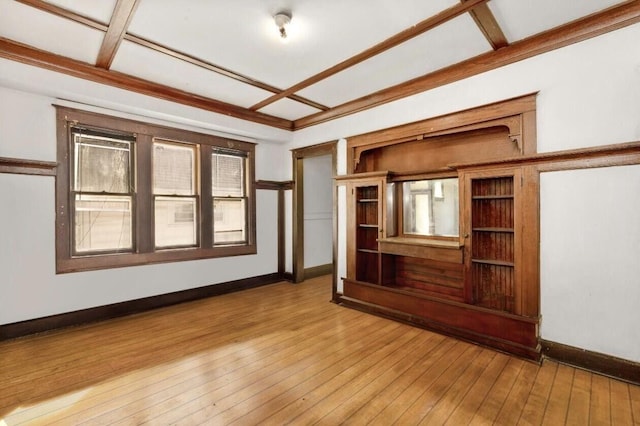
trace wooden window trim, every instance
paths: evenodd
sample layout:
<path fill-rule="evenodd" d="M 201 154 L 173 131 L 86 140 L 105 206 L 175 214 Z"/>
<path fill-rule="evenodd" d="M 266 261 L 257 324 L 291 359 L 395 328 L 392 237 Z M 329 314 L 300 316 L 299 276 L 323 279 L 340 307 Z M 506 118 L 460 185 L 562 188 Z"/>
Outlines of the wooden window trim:
<path fill-rule="evenodd" d="M 56 273 L 63 273 L 149 264 L 255 254 L 257 253 L 256 228 L 255 144 L 231 139 L 84 111 L 56 105 L 57 117 L 57 157 L 56 192 Z M 247 243 L 240 245 L 212 246 L 212 236 L 206 231 L 212 228 L 212 210 L 208 206 L 211 195 L 201 189 L 200 229 L 199 246 L 175 249 L 155 249 L 153 242 L 153 202 L 151 168 L 152 141 L 156 139 L 180 141 L 200 145 L 201 158 L 208 159 L 213 148 L 223 148 L 246 152 L 247 162 L 246 178 L 247 188 Z M 69 140 L 72 125 L 78 124 L 108 131 L 136 134 L 136 185 L 133 239 L 135 243 L 134 252 L 103 255 L 72 256 L 70 183 Z M 201 185 L 206 186 L 205 182 L 210 182 L 211 166 L 201 168 Z M 207 164 L 203 159 L 200 164 Z"/>

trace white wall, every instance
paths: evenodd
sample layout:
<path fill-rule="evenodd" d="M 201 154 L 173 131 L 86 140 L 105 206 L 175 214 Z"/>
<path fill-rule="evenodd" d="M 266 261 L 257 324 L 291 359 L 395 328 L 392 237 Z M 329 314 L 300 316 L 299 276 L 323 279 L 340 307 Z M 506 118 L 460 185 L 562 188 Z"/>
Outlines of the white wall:
<path fill-rule="evenodd" d="M 541 174 L 541 302 L 543 309 L 541 332 L 545 339 L 629 359 L 640 361 L 640 165 L 546 173 Z"/>
<path fill-rule="evenodd" d="M 303 207 L 304 217 L 304 267 L 308 268 L 332 263 L 333 212 L 333 168 L 331 155 L 316 156 L 303 159 L 303 181 L 304 203 Z"/>
<path fill-rule="evenodd" d="M 55 181 L 53 177 L 0 174 L 0 324 L 5 324 L 208 285 L 277 272 L 277 191 L 257 190 L 257 255 L 140 266 L 55 275 Z M 50 96 L 0 87 L 0 157 L 8 157 L 52 161 L 56 160 L 56 134 L 54 102 L 59 102 Z M 284 144 L 259 142 L 256 151 L 257 162 L 256 179 L 279 180 L 290 166 Z M 127 117 L 166 124 L 220 135 L 220 129 L 214 129 L 197 114 L 190 115 L 191 110 L 178 108 L 183 116 L 159 114 L 170 104 L 159 100 L 158 108 L 145 111 L 143 117 L 129 113 L 117 113 Z M 224 135 L 239 135 L 245 140 L 255 132 L 254 125 L 240 126 L 233 128 L 225 126 Z M 99 85 L 83 83 L 83 99 L 103 93 Z M 125 108 L 141 113 L 140 102 L 134 103 Z M 57 81 L 57 76 L 44 72 L 51 83 Z M 136 96 L 126 96 L 127 100 L 140 101 Z M 0 61 L 0 74 L 7 64 Z M 7 75 L 1 74 L 0 81 L 6 81 Z M 112 94 L 110 99 L 117 99 L 118 93 Z M 153 108 L 153 103 L 143 105 Z"/>
<path fill-rule="evenodd" d="M 637 255 L 640 236 L 637 215 L 640 205 L 634 194 L 640 193 L 637 181 L 637 167 L 625 174 L 631 181 L 621 178 L 619 168 L 583 172 L 565 172 L 543 176 L 541 190 L 542 241 L 541 290 L 542 338 L 553 341 L 640 362 L 638 323 L 640 319 Z M 424 119 L 538 91 L 537 100 L 538 152 L 546 152 L 640 140 L 640 23 L 599 37 L 366 111 L 296 132 L 291 147 L 300 147 Z M 568 212 L 581 212 L 581 206 L 590 206 L 593 201 L 588 185 L 592 176 L 608 188 L 608 181 L 616 185 L 615 213 L 608 217 L 628 224 L 624 229 L 617 228 L 612 232 L 597 231 L 602 221 L 602 209 L 594 209 L 579 220 L 588 232 L 589 246 L 563 250 L 564 227 L 569 221 Z M 607 268 L 595 271 L 603 258 L 612 262 L 612 253 L 618 253 L 617 246 L 629 251 L 615 261 L 616 271 Z M 339 227 L 339 258 L 343 260 L 346 248 L 345 227 Z M 344 222 L 345 196 L 339 198 L 339 223 Z M 561 198 L 556 190 L 578 188 L 571 197 Z M 572 228 L 567 234 L 581 242 L 585 236 Z M 340 148 L 338 161 L 344 161 L 347 150 Z M 591 274 L 586 274 L 580 266 L 590 264 Z M 584 177 L 586 184 L 578 183 Z"/>

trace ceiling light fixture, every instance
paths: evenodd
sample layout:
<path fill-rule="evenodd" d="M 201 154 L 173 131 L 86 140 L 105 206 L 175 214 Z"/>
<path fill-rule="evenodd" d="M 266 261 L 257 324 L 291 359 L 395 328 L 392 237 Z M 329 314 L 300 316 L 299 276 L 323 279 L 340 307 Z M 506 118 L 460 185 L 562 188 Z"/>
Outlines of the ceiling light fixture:
<path fill-rule="evenodd" d="M 283 40 L 287 38 L 286 26 L 290 24 L 292 16 L 290 12 L 281 11 L 277 13 L 274 17 L 275 23 L 279 30 L 280 35 Z"/>

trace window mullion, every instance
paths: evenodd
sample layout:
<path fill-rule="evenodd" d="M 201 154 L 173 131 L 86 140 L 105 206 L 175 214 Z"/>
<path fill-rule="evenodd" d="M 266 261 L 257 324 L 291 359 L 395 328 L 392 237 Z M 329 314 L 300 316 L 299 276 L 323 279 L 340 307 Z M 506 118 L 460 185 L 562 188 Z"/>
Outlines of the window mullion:
<path fill-rule="evenodd" d="M 135 231 L 137 253 L 150 253 L 154 251 L 154 220 L 153 207 L 154 203 L 152 191 L 152 136 L 139 134 L 137 146 L 135 152 L 136 178 L 134 195 L 135 221 Z"/>
<path fill-rule="evenodd" d="M 213 246 L 213 210 L 212 187 L 212 150 L 211 146 L 202 144 L 200 148 L 200 225 L 200 246 L 204 248 L 208 248 Z"/>

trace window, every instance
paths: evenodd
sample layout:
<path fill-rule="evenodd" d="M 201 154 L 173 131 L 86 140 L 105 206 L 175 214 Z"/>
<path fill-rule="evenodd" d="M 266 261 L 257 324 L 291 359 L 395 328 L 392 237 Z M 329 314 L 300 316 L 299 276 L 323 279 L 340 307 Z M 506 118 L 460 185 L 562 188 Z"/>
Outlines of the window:
<path fill-rule="evenodd" d="M 406 235 L 455 237 L 459 236 L 459 197 L 458 178 L 447 178 L 445 179 L 435 179 L 404 182 L 402 186 L 403 201 L 402 205 L 403 215 L 403 233 Z"/>
<path fill-rule="evenodd" d="M 254 144 L 58 107 L 58 169 L 56 183 L 56 248 L 57 272 L 65 272 L 256 253 L 255 222 Z"/>
<path fill-rule="evenodd" d="M 72 179 L 71 197 L 74 215 L 73 240 L 73 253 L 79 255 L 86 253 L 99 253 L 130 252 L 133 247 L 132 222 L 133 204 L 132 160 L 133 140 L 131 136 L 102 134 L 79 127 L 74 127 L 72 131 L 72 153 L 71 159 Z"/>

